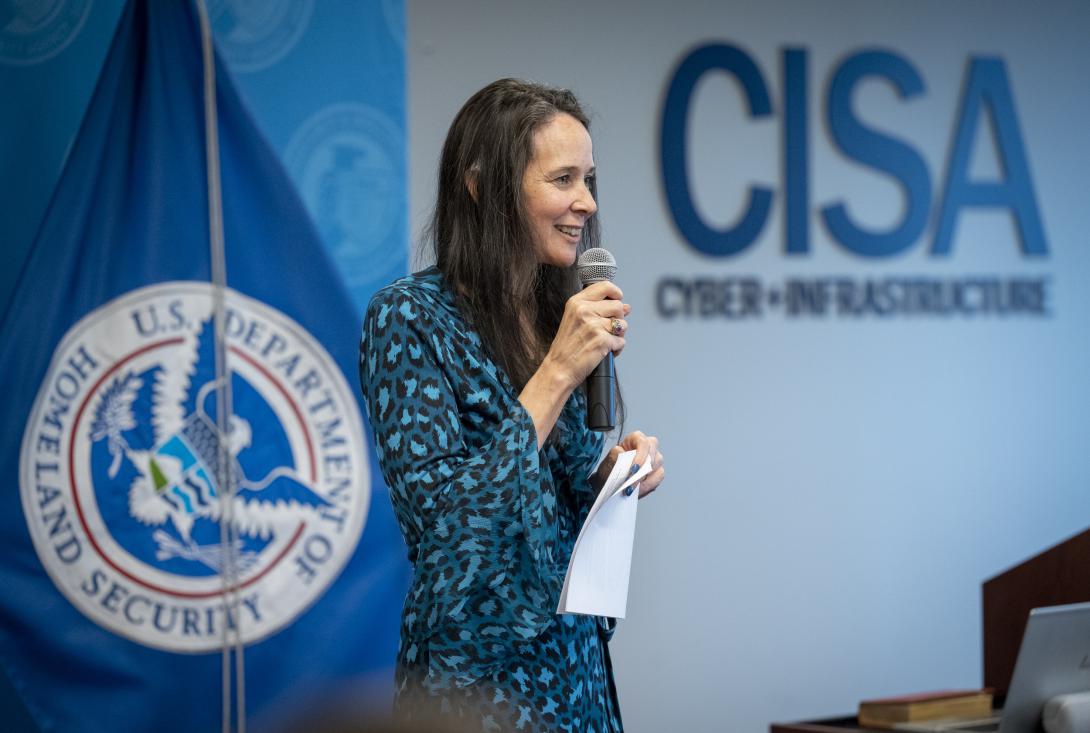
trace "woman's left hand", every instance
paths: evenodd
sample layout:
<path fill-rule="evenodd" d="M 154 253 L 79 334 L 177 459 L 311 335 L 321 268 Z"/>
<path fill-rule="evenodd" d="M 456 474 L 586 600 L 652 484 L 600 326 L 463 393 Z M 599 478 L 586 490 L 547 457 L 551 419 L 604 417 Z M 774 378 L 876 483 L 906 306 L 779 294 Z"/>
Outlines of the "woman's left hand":
<path fill-rule="evenodd" d="M 651 464 L 651 472 L 639 482 L 639 497 L 642 498 L 655 491 L 662 482 L 664 477 L 663 455 L 659 449 L 659 442 L 656 436 L 649 436 L 640 431 L 635 431 L 623 437 L 620 443 L 609 451 L 599 466 L 595 474 L 596 487 L 601 487 L 610 474 L 617 459 L 622 453 L 636 449 L 637 454 L 633 462 L 633 472 L 649 460 Z"/>

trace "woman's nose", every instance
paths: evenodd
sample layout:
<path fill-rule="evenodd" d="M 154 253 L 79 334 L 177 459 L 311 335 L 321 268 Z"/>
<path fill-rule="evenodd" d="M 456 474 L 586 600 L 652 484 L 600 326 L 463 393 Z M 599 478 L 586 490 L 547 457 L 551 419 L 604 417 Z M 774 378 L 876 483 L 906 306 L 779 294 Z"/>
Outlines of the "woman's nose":
<path fill-rule="evenodd" d="M 597 209 L 597 205 L 593 195 L 589 188 L 584 184 L 581 188 L 581 193 L 573 203 L 573 210 L 577 211 L 587 216 L 593 215 Z"/>

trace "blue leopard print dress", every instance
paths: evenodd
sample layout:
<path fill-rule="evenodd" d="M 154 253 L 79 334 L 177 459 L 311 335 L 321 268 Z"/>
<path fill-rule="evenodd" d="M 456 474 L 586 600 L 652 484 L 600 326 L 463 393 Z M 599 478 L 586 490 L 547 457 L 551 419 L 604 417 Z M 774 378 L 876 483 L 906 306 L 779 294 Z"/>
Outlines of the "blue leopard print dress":
<path fill-rule="evenodd" d="M 401 279 L 376 293 L 367 309 L 360 351 L 360 376 L 381 465 L 415 573 L 404 607 L 396 676 L 396 713 L 405 720 L 439 713 L 469 730 L 562 731 L 604 733 L 622 730 L 607 644 L 613 623 L 605 619 L 555 613 L 570 553 L 595 495 L 587 479 L 601 454 L 603 437 L 584 428 L 584 399 L 577 391 L 565 405 L 554 432 L 539 452 L 533 425 L 506 376 L 487 355 L 476 332 L 462 316 L 440 273 L 434 268 Z"/>

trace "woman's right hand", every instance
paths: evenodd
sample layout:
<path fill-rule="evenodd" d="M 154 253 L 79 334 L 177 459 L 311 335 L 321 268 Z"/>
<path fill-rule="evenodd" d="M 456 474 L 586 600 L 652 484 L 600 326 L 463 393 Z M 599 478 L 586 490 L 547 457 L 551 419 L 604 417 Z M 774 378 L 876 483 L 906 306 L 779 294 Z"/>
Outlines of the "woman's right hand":
<path fill-rule="evenodd" d="M 622 301 L 622 292 L 613 282 L 603 281 L 591 285 L 569 298 L 565 305 L 563 316 L 555 337 L 541 367 L 554 371 L 571 390 L 578 386 L 610 351 L 617 355 L 624 349 L 628 323 L 624 320 L 631 310 L 630 306 Z M 616 334 L 613 329 L 615 318 L 620 322 Z"/>

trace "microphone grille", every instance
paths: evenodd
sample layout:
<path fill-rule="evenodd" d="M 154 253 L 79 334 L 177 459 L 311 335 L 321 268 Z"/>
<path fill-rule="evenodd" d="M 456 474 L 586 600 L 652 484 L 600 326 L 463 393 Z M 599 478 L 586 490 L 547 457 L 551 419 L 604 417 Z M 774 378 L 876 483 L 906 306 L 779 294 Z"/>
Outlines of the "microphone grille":
<path fill-rule="evenodd" d="M 617 263 L 612 254 L 603 248 L 592 248 L 583 252 L 579 257 L 576 264 L 577 271 L 583 287 L 602 281 L 612 281 L 617 273 Z"/>

